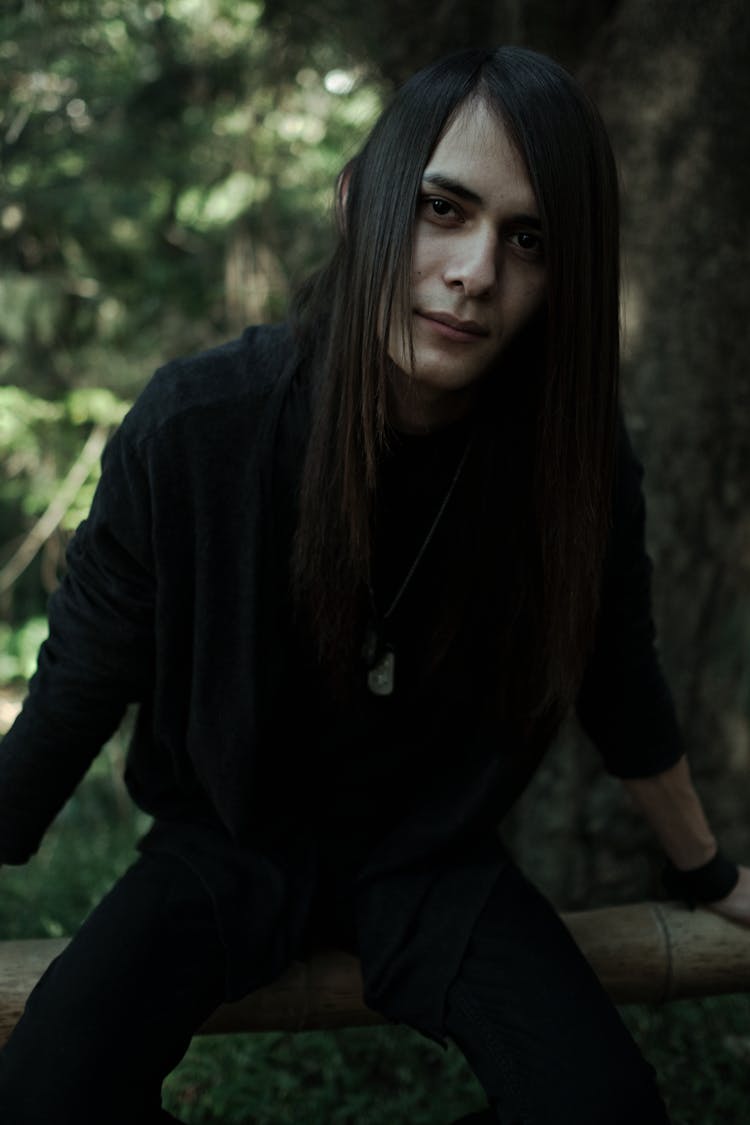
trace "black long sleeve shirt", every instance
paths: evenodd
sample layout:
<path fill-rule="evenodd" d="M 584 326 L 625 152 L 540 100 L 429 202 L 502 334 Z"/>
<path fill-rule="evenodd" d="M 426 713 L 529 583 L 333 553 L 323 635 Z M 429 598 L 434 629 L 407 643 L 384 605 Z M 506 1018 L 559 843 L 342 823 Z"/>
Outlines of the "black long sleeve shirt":
<path fill-rule="evenodd" d="M 475 920 L 506 857 L 492 827 L 518 794 L 507 764 L 509 731 L 451 723 L 449 707 L 437 730 L 397 694 L 385 701 L 366 697 L 348 723 L 332 722 L 289 657 L 289 625 L 278 596 L 287 575 L 292 494 L 300 473 L 310 416 L 290 332 L 282 327 L 248 329 L 238 341 L 162 368 L 143 392 L 104 452 L 102 475 L 90 513 L 69 546 L 67 574 L 50 603 L 50 629 L 23 710 L 0 746 L 0 862 L 21 863 L 34 853 L 46 829 L 132 701 L 141 705 L 125 774 L 130 793 L 156 823 L 143 846 L 168 849 L 193 867 L 214 899 L 227 946 L 227 997 L 234 998 L 278 976 L 298 947 L 316 880 L 318 840 L 355 841 L 346 855 L 356 891 L 359 944 L 367 1003 L 440 1039 L 442 1004 Z M 578 698 L 578 714 L 610 772 L 622 777 L 650 776 L 674 765 L 684 750 L 654 645 L 640 469 L 623 429 L 618 452 L 613 531 L 605 573 L 598 641 Z M 445 482 L 434 478 L 451 436 L 402 448 L 399 465 L 416 497 L 440 495 Z M 393 564 L 397 578 L 413 550 L 409 544 Z M 254 942 L 266 955 L 249 963 L 244 953 Z M 404 509 L 392 516 L 400 528 L 409 522 Z"/>

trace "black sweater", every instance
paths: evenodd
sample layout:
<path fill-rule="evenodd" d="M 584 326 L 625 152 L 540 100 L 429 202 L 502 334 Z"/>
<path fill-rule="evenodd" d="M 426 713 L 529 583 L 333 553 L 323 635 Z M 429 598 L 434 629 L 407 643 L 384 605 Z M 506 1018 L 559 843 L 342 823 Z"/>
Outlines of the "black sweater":
<path fill-rule="evenodd" d="M 92 510 L 69 546 L 67 575 L 50 602 L 50 629 L 23 710 L 0 746 L 0 862 L 24 863 L 132 701 L 141 705 L 125 776 L 134 801 L 156 819 L 143 847 L 165 848 L 192 865 L 214 898 L 228 949 L 227 996 L 236 997 L 278 975 L 298 948 L 316 879 L 318 837 L 345 840 L 354 827 L 340 811 L 360 808 L 362 830 L 346 858 L 355 881 L 360 954 L 368 1003 L 396 1019 L 405 1019 L 439 1040 L 444 992 L 505 856 L 493 827 L 518 794 L 507 729 L 465 728 L 459 755 L 450 722 L 442 743 L 421 741 L 396 701 L 362 704 L 354 737 L 324 718 L 290 657 L 290 625 L 284 599 L 296 488 L 308 432 L 309 410 L 289 330 L 282 327 L 248 329 L 239 340 L 195 357 L 170 363 L 154 376 L 107 447 Z M 640 468 L 621 429 L 614 514 L 597 646 L 578 700 L 578 715 L 612 773 L 625 778 L 655 774 L 674 764 L 683 752 L 672 703 L 655 654 Z M 268 957 L 249 966 L 241 953 L 262 933 Z M 400 796 L 385 809 L 386 792 Z"/>

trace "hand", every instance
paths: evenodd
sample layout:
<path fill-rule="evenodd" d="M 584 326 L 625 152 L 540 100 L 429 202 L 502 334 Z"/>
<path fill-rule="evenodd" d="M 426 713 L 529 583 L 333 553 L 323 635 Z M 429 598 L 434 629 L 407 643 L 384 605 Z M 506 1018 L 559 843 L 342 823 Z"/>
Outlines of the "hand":
<path fill-rule="evenodd" d="M 730 894 L 721 899 L 706 905 L 711 910 L 721 915 L 750 927 L 750 867 L 739 866 L 739 881 Z"/>

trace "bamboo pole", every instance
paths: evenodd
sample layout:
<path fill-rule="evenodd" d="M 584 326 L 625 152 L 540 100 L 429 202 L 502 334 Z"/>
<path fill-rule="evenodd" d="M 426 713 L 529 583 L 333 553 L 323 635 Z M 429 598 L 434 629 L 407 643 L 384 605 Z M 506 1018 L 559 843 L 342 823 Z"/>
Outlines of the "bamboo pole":
<path fill-rule="evenodd" d="M 688 997 L 750 992 L 750 929 L 701 908 L 692 912 L 680 904 L 645 902 L 560 915 L 615 1003 L 666 1001 Z M 317 952 L 304 962 L 294 962 L 276 982 L 233 1004 L 222 1005 L 199 1031 L 204 1034 L 242 1031 L 305 1030 L 382 1024 L 383 1018 L 363 1004 L 361 971 L 357 957 L 333 950 Z M 21 1013 L 29 992 L 52 960 L 65 948 L 67 938 L 0 942 L 0 1046 L 6 1040 Z"/>

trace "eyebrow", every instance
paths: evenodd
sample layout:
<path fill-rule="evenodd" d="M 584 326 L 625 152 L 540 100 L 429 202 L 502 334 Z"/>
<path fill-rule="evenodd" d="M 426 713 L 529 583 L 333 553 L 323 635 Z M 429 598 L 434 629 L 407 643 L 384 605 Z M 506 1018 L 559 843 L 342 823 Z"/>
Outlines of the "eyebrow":
<path fill-rule="evenodd" d="M 484 201 L 480 195 L 453 178 L 436 171 L 423 174 L 423 183 L 428 185 L 437 187 L 447 191 L 461 199 L 479 206 L 483 206 Z M 538 215 L 525 213 L 521 213 L 514 216 L 514 221 L 521 222 L 535 229 L 541 229 L 541 223 Z"/>
<path fill-rule="evenodd" d="M 479 195 L 456 180 L 439 172 L 427 173 L 423 176 L 423 182 L 444 189 L 461 198 L 478 205 L 482 205 L 483 201 Z"/>

